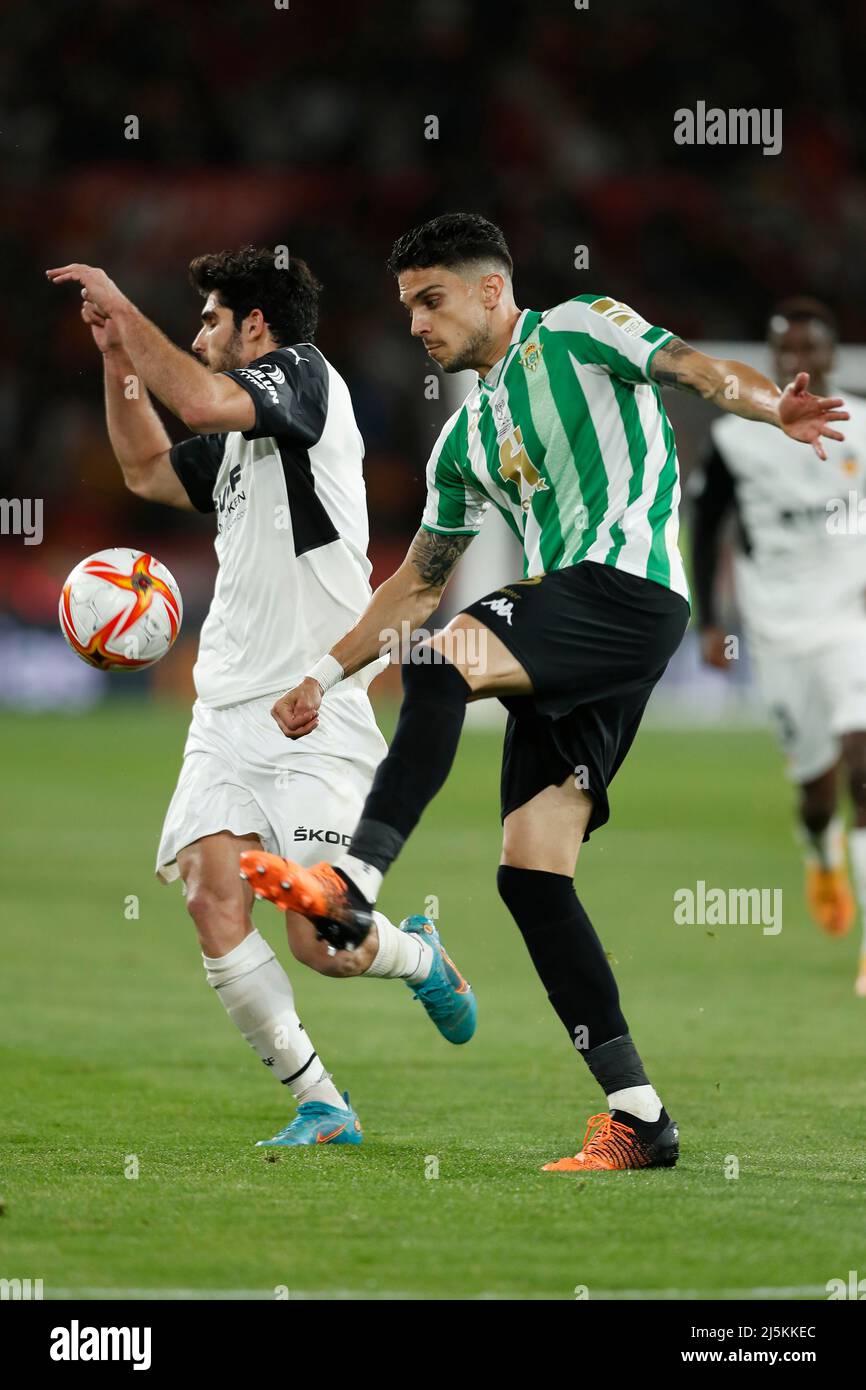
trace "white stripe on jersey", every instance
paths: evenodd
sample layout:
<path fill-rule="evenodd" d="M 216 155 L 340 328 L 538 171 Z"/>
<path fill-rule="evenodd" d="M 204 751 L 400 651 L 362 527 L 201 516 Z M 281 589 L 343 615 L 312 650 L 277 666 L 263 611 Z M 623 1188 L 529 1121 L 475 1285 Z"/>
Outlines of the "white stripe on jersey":
<path fill-rule="evenodd" d="M 631 572 L 640 575 L 645 574 L 653 537 L 648 513 L 654 503 L 661 473 L 668 460 L 664 438 L 657 426 L 659 411 L 654 391 L 637 388 L 634 394 L 644 437 L 652 442 L 647 452 L 644 468 L 644 481 L 641 496 L 627 508 L 621 523 L 626 540 L 620 554 L 619 564 Z M 687 598 L 688 590 L 681 558 L 676 544 L 671 548 L 669 522 L 663 531 L 670 570 L 670 588 Z M 679 485 L 677 480 L 672 497 L 679 501 Z"/>
<path fill-rule="evenodd" d="M 569 356 L 577 378 L 584 393 L 591 420 L 599 443 L 599 452 L 607 480 L 608 500 L 603 519 L 598 528 L 596 539 L 585 555 L 584 559 L 603 563 L 612 545 L 611 529 L 615 519 L 626 509 L 631 471 L 627 439 L 613 385 L 606 371 L 579 363 L 570 353 Z M 604 465 L 607 457 L 622 459 L 627 463 L 613 477 Z M 613 434 L 613 448 L 604 447 L 605 441 L 610 439 Z"/>

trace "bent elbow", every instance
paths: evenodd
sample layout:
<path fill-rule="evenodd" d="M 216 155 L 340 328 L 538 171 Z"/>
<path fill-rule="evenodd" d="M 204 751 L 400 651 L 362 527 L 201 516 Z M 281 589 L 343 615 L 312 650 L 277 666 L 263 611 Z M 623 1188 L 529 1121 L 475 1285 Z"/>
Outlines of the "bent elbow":
<path fill-rule="evenodd" d="M 218 421 L 220 414 L 219 401 L 212 399 L 192 401 L 180 410 L 180 418 L 185 426 L 193 433 L 202 434 L 212 432 L 220 428 Z"/>
<path fill-rule="evenodd" d="M 124 481 L 126 489 L 134 495 L 141 497 L 146 496 L 146 484 L 143 478 L 136 475 L 124 474 Z"/>

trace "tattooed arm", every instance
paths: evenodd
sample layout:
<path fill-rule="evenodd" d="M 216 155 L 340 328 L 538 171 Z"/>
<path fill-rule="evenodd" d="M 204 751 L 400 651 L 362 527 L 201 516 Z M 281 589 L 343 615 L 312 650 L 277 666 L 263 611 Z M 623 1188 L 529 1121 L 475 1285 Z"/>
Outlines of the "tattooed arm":
<path fill-rule="evenodd" d="M 390 649 L 395 640 L 401 641 L 403 631 L 411 631 L 424 624 L 437 607 L 444 589 L 460 557 L 474 538 L 472 534 L 439 534 L 421 528 L 417 533 L 402 564 L 375 592 L 356 625 L 328 653 L 342 668 L 344 676 L 352 675 Z M 323 696 L 322 686 L 314 677 L 309 676 L 273 706 L 272 714 L 283 733 L 292 738 L 298 738 L 312 731 L 318 724 L 317 712 Z"/>
<path fill-rule="evenodd" d="M 657 383 L 697 394 L 721 408 L 754 419 L 777 424 L 778 401 L 782 393 L 774 383 L 747 365 L 737 361 L 715 358 L 700 352 L 678 338 L 672 338 L 655 353 L 649 372 Z"/>
<path fill-rule="evenodd" d="M 822 437 L 841 440 L 845 437 L 827 425 L 829 421 L 849 419 L 848 413 L 838 409 L 843 403 L 841 399 L 819 398 L 808 392 L 808 373 L 800 373 L 784 391 L 752 367 L 738 361 L 712 357 L 700 352 L 678 338 L 673 338 L 656 351 L 650 367 L 650 375 L 659 384 L 698 394 L 719 408 L 746 418 L 775 425 L 791 437 L 811 445 L 820 459 L 827 457 L 821 442 Z"/>
<path fill-rule="evenodd" d="M 392 576 L 377 589 L 357 624 L 332 648 L 331 655 L 340 663 L 346 676 L 355 673 L 381 654 L 389 632 L 400 632 L 403 622 L 412 630 L 424 624 L 438 606 L 443 591 L 459 559 L 473 538 L 471 534 L 458 535 L 434 533 L 421 528 L 416 534 L 402 563 Z"/>

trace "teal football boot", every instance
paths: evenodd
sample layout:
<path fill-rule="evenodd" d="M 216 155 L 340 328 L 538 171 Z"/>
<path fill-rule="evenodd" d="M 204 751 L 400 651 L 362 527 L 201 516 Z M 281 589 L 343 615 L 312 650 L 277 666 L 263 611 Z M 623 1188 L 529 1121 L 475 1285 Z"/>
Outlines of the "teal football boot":
<path fill-rule="evenodd" d="M 473 991 L 445 951 L 433 921 L 422 915 L 412 915 L 401 923 L 400 930 L 421 935 L 433 951 L 433 961 L 428 979 L 419 985 L 408 984 L 415 998 L 421 1001 L 430 1018 L 444 1037 L 453 1044 L 463 1044 L 471 1039 L 476 1029 L 477 1005 Z"/>
<path fill-rule="evenodd" d="M 362 1142 L 363 1134 L 359 1118 L 350 1105 L 348 1092 L 344 1092 L 344 1099 L 348 1108 L 344 1109 L 320 1102 L 302 1102 L 293 1121 L 271 1139 L 257 1142 L 257 1147 L 274 1147 L 311 1146 L 321 1144 L 348 1144 L 357 1145 Z"/>

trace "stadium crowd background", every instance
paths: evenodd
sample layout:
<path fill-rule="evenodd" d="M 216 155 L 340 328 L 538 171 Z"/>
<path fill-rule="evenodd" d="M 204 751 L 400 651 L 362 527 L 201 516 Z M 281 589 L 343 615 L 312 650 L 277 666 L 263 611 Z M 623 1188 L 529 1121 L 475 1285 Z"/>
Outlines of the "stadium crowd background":
<path fill-rule="evenodd" d="M 539 308 L 589 289 L 612 294 L 690 340 L 757 339 L 774 300 L 797 291 L 819 295 L 838 313 L 843 341 L 866 342 L 866 157 L 861 78 L 866 54 L 866 7 L 856 3 L 691 7 L 669 0 L 574 6 L 564 0 L 485 4 L 462 0 L 275 5 L 214 0 L 180 10 L 167 0 L 105 0 L 80 9 L 54 4 L 7 9 L 0 74 L 5 193 L 0 221 L 0 430 L 3 498 L 43 498 L 44 540 L 28 547 L 19 536 L 0 536 L 0 700 L 38 707 L 94 689 L 88 671 L 65 651 L 55 625 L 59 584 L 77 559 L 110 543 L 152 549 L 177 573 L 186 601 L 186 644 L 149 677 L 155 684 L 186 691 L 191 655 L 214 577 L 213 520 L 154 507 L 125 493 L 103 429 L 99 359 L 79 318 L 76 294 L 47 286 L 43 269 L 75 259 L 101 265 L 176 342 L 190 343 L 201 306 L 185 279 L 193 254 L 247 241 L 282 246 L 308 258 L 325 286 L 318 342 L 348 380 L 365 443 L 375 581 L 402 557 L 422 505 L 424 463 L 447 409 L 424 389 L 432 365 L 412 343 L 384 264 L 394 236 L 439 211 L 482 210 L 505 228 L 517 266 L 517 302 Z M 767 158 L 758 148 L 677 146 L 673 112 L 702 100 L 712 107 L 782 107 L 784 140 L 781 154 Z M 706 421 L 700 408 L 675 415 L 684 473 L 695 465 Z M 574 269 L 575 246 L 588 247 L 589 270 Z M 126 139 L 130 115 L 138 118 L 138 139 Z"/>

